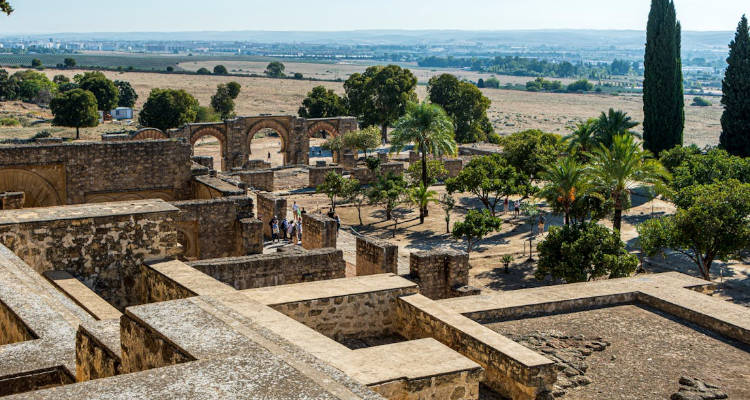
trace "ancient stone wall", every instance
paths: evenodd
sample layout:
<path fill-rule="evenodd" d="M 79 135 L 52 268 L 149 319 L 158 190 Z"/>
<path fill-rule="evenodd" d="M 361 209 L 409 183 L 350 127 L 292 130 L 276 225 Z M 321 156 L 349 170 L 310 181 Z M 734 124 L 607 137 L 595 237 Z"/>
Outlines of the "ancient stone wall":
<path fill-rule="evenodd" d="M 136 288 L 136 292 L 141 298 L 141 304 L 147 304 L 186 298 L 198 295 L 153 268 L 150 265 L 144 264 L 141 267 Z"/>
<path fill-rule="evenodd" d="M 211 175 L 203 175 L 193 177 L 193 189 L 194 193 L 193 198 L 203 200 L 235 196 L 242 196 L 246 194 L 246 190 L 238 186 L 225 181 L 216 176 L 215 175 L 215 171 L 211 171 Z"/>
<path fill-rule="evenodd" d="M 0 300 L 0 346 L 34 339 L 33 334 L 18 316 Z"/>
<path fill-rule="evenodd" d="M 247 170 L 255 170 L 270 169 L 272 166 L 272 164 L 263 160 L 255 159 L 251 159 L 246 162 L 242 167 L 242 169 Z"/>
<path fill-rule="evenodd" d="M 415 290 L 411 288 L 395 288 L 386 290 L 379 290 L 366 293 L 356 293 L 338 296 L 313 299 L 289 303 L 271 305 L 274 309 L 314 329 L 324 335 L 338 341 L 349 339 L 358 339 L 391 335 L 398 332 L 394 324 L 396 302 L 398 298 L 405 295 L 414 294 Z"/>
<path fill-rule="evenodd" d="M 324 183 L 326 176 L 331 172 L 341 175 L 343 175 L 344 170 L 342 167 L 332 166 L 328 166 L 324 167 L 309 167 L 309 180 L 308 187 L 315 188 L 323 183 Z"/>
<path fill-rule="evenodd" d="M 188 264 L 197 270 L 239 290 L 332 279 L 344 278 L 346 266 L 341 250 L 329 248 L 309 251 L 283 252 L 272 254 L 261 254 L 250 256 L 197 261 Z"/>
<path fill-rule="evenodd" d="M 178 209 L 159 199 L 132 202 L 80 205 L 30 210 L 13 210 L 4 212 L 0 219 L 0 241 L 39 273 L 51 270 L 63 270 L 76 277 L 111 304 L 121 309 L 127 306 L 139 303 L 139 298 L 132 290 L 142 262 L 176 256 L 178 249 L 175 225 Z"/>
<path fill-rule="evenodd" d="M 248 188 L 270 192 L 274 191 L 274 171 L 269 169 L 265 170 L 245 171 L 239 171 L 231 172 L 229 175 L 238 179 L 242 182 L 246 184 Z"/>
<path fill-rule="evenodd" d="M 398 246 L 385 241 L 367 237 L 358 236 L 356 240 L 356 272 L 357 276 L 391 273 L 398 274 Z"/>
<path fill-rule="evenodd" d="M 419 379 L 399 380 L 369 386 L 370 388 L 380 394 L 387 399 L 440 399 L 463 400 L 475 400 L 479 399 L 479 383 L 483 377 L 483 373 L 481 369 L 459 372 L 457 373 L 445 374 Z"/>
<path fill-rule="evenodd" d="M 421 294 L 431 299 L 442 299 L 460 296 L 459 289 L 468 285 L 470 264 L 468 254 L 462 251 L 446 250 L 436 250 L 411 253 L 410 258 L 410 275 L 419 285 Z"/>
<path fill-rule="evenodd" d="M 263 222 L 254 218 L 244 218 L 244 219 L 239 220 L 242 240 L 242 244 L 241 246 L 243 255 L 262 254 L 264 249 L 263 230 Z"/>
<path fill-rule="evenodd" d="M 432 337 L 482 366 L 485 370 L 486 377 L 485 384 L 505 397 L 520 400 L 536 400 L 541 393 L 550 391 L 557 377 L 554 368 L 554 363 L 538 354 L 517 344 L 466 318 L 449 312 L 444 308 L 421 295 L 401 297 L 397 302 L 395 320 L 398 333 L 410 340 L 427 337 Z M 514 352 L 509 346 L 518 347 L 519 351 Z"/>
<path fill-rule="evenodd" d="M 463 159 L 448 159 L 443 161 L 445 167 L 448 172 L 448 177 L 450 178 L 457 177 L 463 168 Z"/>
<path fill-rule="evenodd" d="M 257 218 L 263 222 L 263 233 L 266 240 L 270 240 L 272 236 L 270 223 L 273 218 L 276 217 L 281 221 L 286 216 L 288 212 L 286 199 L 277 197 L 271 194 L 259 193 L 257 196 Z"/>
<path fill-rule="evenodd" d="M 324 215 L 307 213 L 302 215 L 302 247 L 309 250 L 321 248 L 337 248 L 337 235 L 338 231 L 336 221 Z"/>
<path fill-rule="evenodd" d="M 253 199 L 244 195 L 208 200 L 195 200 L 176 202 L 171 203 L 181 210 L 176 219 L 178 239 L 183 248 L 183 258 L 188 259 L 201 259 L 227 257 L 258 253 L 257 243 L 245 243 L 245 232 L 241 220 L 253 217 Z M 250 248 L 245 247 L 250 244 Z"/>
<path fill-rule="evenodd" d="M 121 330 L 122 364 L 121 368 L 123 373 L 132 373 L 196 360 L 194 358 L 167 340 L 152 328 L 139 322 L 127 315 L 123 315 L 120 322 Z"/>
<path fill-rule="evenodd" d="M 0 148 L 0 191 L 18 191 L 26 193 L 26 206 L 31 207 L 152 198 L 160 198 L 166 200 L 179 200 L 192 198 L 190 146 L 184 142 L 168 140 L 164 141 L 148 141 L 81 143 L 5 146 Z"/>
<path fill-rule="evenodd" d="M 350 152 L 345 152 L 340 155 L 339 165 L 340 163 L 342 167 L 347 170 L 351 170 L 355 168 L 356 168 L 357 162 L 357 161 L 354 154 Z"/>
<path fill-rule="evenodd" d="M 76 381 L 81 382 L 109 377 L 117 375 L 121 373 L 121 361 L 119 343 L 120 332 L 119 319 L 104 322 L 105 326 L 106 334 L 102 334 L 101 327 L 93 327 L 82 324 L 80 325 L 76 335 Z M 112 338 L 116 348 L 112 348 L 112 344 L 106 344 L 101 339 L 105 336 Z"/>
<path fill-rule="evenodd" d="M 196 163 L 209 169 L 214 169 L 214 162 L 213 157 L 209 156 L 192 156 L 192 161 Z"/>

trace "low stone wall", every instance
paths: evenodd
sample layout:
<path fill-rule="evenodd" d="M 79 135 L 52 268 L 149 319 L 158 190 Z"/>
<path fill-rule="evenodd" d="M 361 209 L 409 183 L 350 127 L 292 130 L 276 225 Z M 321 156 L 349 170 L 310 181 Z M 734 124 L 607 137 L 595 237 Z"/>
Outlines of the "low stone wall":
<path fill-rule="evenodd" d="M 323 248 L 337 248 L 337 236 L 338 230 L 336 221 L 324 215 L 307 213 L 302 215 L 302 247 L 308 250 Z"/>
<path fill-rule="evenodd" d="M 237 171 L 231 172 L 229 175 L 238 179 L 252 189 L 260 190 L 270 192 L 274 192 L 274 171 L 269 169 L 267 170 Z"/>
<path fill-rule="evenodd" d="M 272 254 L 262 254 L 244 257 L 226 258 L 193 262 L 188 264 L 197 270 L 239 290 L 332 279 L 344 278 L 346 265 L 343 259 L 343 251 L 331 248 L 308 251 L 284 252 Z"/>
<path fill-rule="evenodd" d="M 420 157 L 418 152 L 414 151 L 409 151 L 408 156 L 409 163 L 410 165 L 420 161 Z"/>
<path fill-rule="evenodd" d="M 340 340 L 385 336 L 399 332 L 395 325 L 395 313 L 396 301 L 399 297 L 415 293 L 415 288 L 394 288 L 363 293 L 354 293 L 329 297 L 325 297 L 281 304 L 275 304 L 271 307 L 334 340 Z"/>
<path fill-rule="evenodd" d="M 356 240 L 356 272 L 357 276 L 391 273 L 398 274 L 398 246 L 392 244 L 386 241 L 367 237 L 358 236 Z"/>
<path fill-rule="evenodd" d="M 270 221 L 276 216 L 280 221 L 288 214 L 287 204 L 287 200 L 284 198 L 277 197 L 272 194 L 266 193 L 259 193 L 257 196 L 257 218 L 263 222 L 263 233 L 266 240 L 270 240 L 272 236 Z"/>
<path fill-rule="evenodd" d="M 450 311 L 421 295 L 414 295 L 398 298 L 396 312 L 396 326 L 400 334 L 408 339 L 431 337 L 435 339 L 481 365 L 485 370 L 486 377 L 485 384 L 505 397 L 517 400 L 536 400 L 538 395 L 550 391 L 557 377 L 553 362 L 531 350 L 524 347 L 467 318 Z"/>
<path fill-rule="evenodd" d="M 246 255 L 259 254 L 263 253 L 264 246 L 263 233 L 263 222 L 254 218 L 246 218 L 239 221 L 241 229 L 243 254 Z"/>
<path fill-rule="evenodd" d="M 243 169 L 248 170 L 252 170 L 269 169 L 272 167 L 271 163 L 267 162 L 263 160 L 249 160 L 243 165 Z"/>
<path fill-rule="evenodd" d="M 443 161 L 445 167 L 448 172 L 448 177 L 451 178 L 457 177 L 463 168 L 463 159 L 448 159 Z"/>
<path fill-rule="evenodd" d="M 132 290 L 142 264 L 147 261 L 172 257 L 177 255 L 179 251 L 175 229 L 175 222 L 179 209 L 161 200 L 143 200 L 130 202 L 110 203 L 5 211 L 0 217 L 0 242 L 7 247 L 39 273 L 52 270 L 66 271 L 80 280 L 111 304 L 120 309 L 139 303 L 140 299 Z"/>
<path fill-rule="evenodd" d="M 323 167 L 309 167 L 309 176 L 308 187 L 312 188 L 316 188 L 324 182 L 327 175 L 331 172 L 333 172 L 339 175 L 343 175 L 344 170 L 342 167 L 334 166 L 327 166 Z"/>
<path fill-rule="evenodd" d="M 209 169 L 214 169 L 214 162 L 213 157 L 209 156 L 192 156 L 191 158 L 193 162 L 205 167 Z"/>
<path fill-rule="evenodd" d="M 352 176 L 364 185 L 371 184 L 376 181 L 378 176 L 386 175 L 390 172 L 396 175 L 403 175 L 404 171 L 403 163 L 399 162 L 391 162 L 387 163 L 381 164 L 378 170 L 373 171 L 366 167 L 358 167 L 351 170 Z"/>
<path fill-rule="evenodd" d="M 34 335 L 17 315 L 0 300 L 0 346 L 34 339 Z"/>
<path fill-rule="evenodd" d="M 479 383 L 482 379 L 484 375 L 481 369 L 462 371 L 455 373 L 440 375 L 419 379 L 406 379 L 368 386 L 373 390 L 388 399 L 440 399 L 463 400 L 475 400 L 479 399 Z"/>
<path fill-rule="evenodd" d="M 442 299 L 470 294 L 475 294 L 472 292 L 468 293 L 464 290 L 458 290 L 468 285 L 470 267 L 468 254 L 462 251 L 448 250 L 436 250 L 411 253 L 410 258 L 410 275 L 419 285 L 421 294 L 431 299 Z"/>
<path fill-rule="evenodd" d="M 137 285 L 136 290 L 141 298 L 141 304 L 149 304 L 159 302 L 186 298 L 196 296 L 197 294 L 151 267 L 145 264 L 141 266 L 141 271 Z"/>
<path fill-rule="evenodd" d="M 257 242 L 245 242 L 246 228 L 241 221 L 253 217 L 253 199 L 246 196 L 235 196 L 209 200 L 195 200 L 170 203 L 181 210 L 176 219 L 177 225 L 178 240 L 182 247 L 184 259 L 203 259 L 246 255 L 262 252 L 262 241 L 258 241 L 257 237 L 249 239 Z M 259 225 L 252 225 L 259 229 Z"/>
<path fill-rule="evenodd" d="M 127 374 L 196 360 L 194 358 L 164 338 L 150 327 L 139 322 L 131 316 L 126 314 L 120 319 L 121 333 L 122 361 L 121 367 L 122 373 Z"/>
<path fill-rule="evenodd" d="M 203 200 L 219 198 L 223 197 L 242 196 L 246 194 L 246 189 L 230 184 L 215 176 L 207 175 L 193 177 L 193 186 L 194 198 Z M 211 172 L 213 175 L 214 171 Z"/>
<path fill-rule="evenodd" d="M 82 382 L 119 375 L 122 371 L 121 358 L 121 350 L 119 346 L 120 328 L 119 323 L 119 319 L 115 320 L 107 321 L 96 327 L 84 325 L 80 325 L 76 335 L 76 382 Z M 105 336 L 112 338 L 115 343 L 109 345 L 102 340 Z"/>
<path fill-rule="evenodd" d="M 357 164 L 357 160 L 354 154 L 350 152 L 345 153 L 341 154 L 340 158 L 339 163 L 345 170 L 351 170 L 355 168 Z"/>

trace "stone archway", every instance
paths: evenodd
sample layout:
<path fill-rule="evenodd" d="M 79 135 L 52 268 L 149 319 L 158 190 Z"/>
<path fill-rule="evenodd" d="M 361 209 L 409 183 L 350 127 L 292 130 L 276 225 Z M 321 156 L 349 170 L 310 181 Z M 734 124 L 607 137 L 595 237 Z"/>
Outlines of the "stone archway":
<path fill-rule="evenodd" d="M 166 139 L 168 138 L 166 134 L 160 130 L 155 128 L 143 128 L 145 129 L 138 130 L 133 137 L 132 140 L 155 140 Z"/>
<path fill-rule="evenodd" d="M 65 203 L 50 181 L 31 171 L 20 169 L 5 169 L 0 171 L 0 192 L 23 192 L 25 195 L 24 208 L 42 207 L 59 206 Z"/>
<path fill-rule="evenodd" d="M 281 142 L 281 147 L 280 151 L 283 158 L 282 165 L 287 165 L 288 159 L 289 133 L 288 129 L 278 121 L 268 119 L 270 120 L 261 120 L 250 127 L 247 132 L 246 137 L 247 154 L 251 156 L 251 144 L 254 137 L 259 131 L 266 129 L 274 131 L 279 135 Z"/>
<path fill-rule="evenodd" d="M 219 142 L 220 147 L 221 169 L 226 170 L 227 155 L 226 148 L 226 144 L 227 142 L 226 137 L 223 132 L 218 129 L 211 127 L 207 127 L 196 130 L 191 136 L 190 141 L 191 145 L 193 149 L 193 154 L 195 154 L 195 146 L 198 140 L 205 137 L 210 136 L 215 137 Z"/>
<path fill-rule="evenodd" d="M 329 136 L 334 137 L 339 135 L 338 131 L 331 123 L 323 121 L 318 121 L 309 127 L 307 133 L 309 138 L 311 138 L 317 133 L 321 131 L 325 131 Z"/>

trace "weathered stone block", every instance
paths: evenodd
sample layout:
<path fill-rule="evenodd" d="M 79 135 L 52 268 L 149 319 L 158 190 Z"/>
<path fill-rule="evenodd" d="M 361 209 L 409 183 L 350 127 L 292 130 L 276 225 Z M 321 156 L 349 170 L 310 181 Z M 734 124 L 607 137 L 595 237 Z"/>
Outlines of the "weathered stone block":
<path fill-rule="evenodd" d="M 312 214 L 308 213 L 302 215 L 302 247 L 309 250 L 321 248 L 337 248 L 337 237 L 338 229 L 336 221 L 321 214 Z"/>
<path fill-rule="evenodd" d="M 448 250 L 438 250 L 417 252 L 410 255 L 410 275 L 419 285 L 421 294 L 432 299 L 443 299 L 458 296 L 457 289 L 468 285 L 470 264 L 468 254 L 462 251 Z"/>
<path fill-rule="evenodd" d="M 309 180 L 308 187 L 315 188 L 320 185 L 324 182 L 327 175 L 331 172 L 341 175 L 343 175 L 344 170 L 342 167 L 332 166 L 326 166 L 322 167 L 309 167 Z"/>
<path fill-rule="evenodd" d="M 281 221 L 287 214 L 287 199 L 277 197 L 269 193 L 258 193 L 257 198 L 258 205 L 257 206 L 257 218 L 263 222 L 263 232 L 266 240 L 270 240 L 272 237 L 272 233 L 270 223 L 273 218 L 276 217 Z"/>
<path fill-rule="evenodd" d="M 398 274 L 398 246 L 394 245 L 389 242 L 372 238 L 359 236 L 356 240 L 356 272 L 357 276 L 391 273 Z"/>

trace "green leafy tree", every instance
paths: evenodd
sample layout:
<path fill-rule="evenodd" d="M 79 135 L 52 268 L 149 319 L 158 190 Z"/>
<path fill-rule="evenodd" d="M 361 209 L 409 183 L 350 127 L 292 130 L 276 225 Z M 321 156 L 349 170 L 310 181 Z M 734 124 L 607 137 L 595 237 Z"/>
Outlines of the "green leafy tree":
<path fill-rule="evenodd" d="M 344 189 L 345 197 L 347 202 L 354 204 L 357 209 L 359 224 L 361 226 L 363 225 L 362 214 L 361 215 L 362 208 L 367 202 L 368 199 L 367 194 L 367 189 L 359 183 L 358 179 L 350 178 L 347 182 Z"/>
<path fill-rule="evenodd" d="M 617 234 L 602 226 L 594 223 L 587 223 L 579 225 L 567 225 L 560 227 L 552 227 L 547 237 L 538 245 L 539 259 L 535 273 L 535 277 L 540 280 L 548 276 L 558 279 L 564 279 L 566 283 L 583 282 L 602 277 L 615 278 L 626 277 L 633 273 L 637 267 L 638 261 L 637 257 L 628 253 L 623 243 Z"/>
<path fill-rule="evenodd" d="M 34 68 L 42 68 L 43 66 L 42 60 L 35 58 L 33 60 L 32 58 L 31 67 Z"/>
<path fill-rule="evenodd" d="M 343 135 L 342 139 L 344 148 L 360 151 L 364 152 L 366 156 L 368 152 L 377 148 L 380 144 L 380 134 L 378 128 L 374 126 L 349 132 Z"/>
<path fill-rule="evenodd" d="M 613 227 L 619 238 L 622 222 L 622 213 L 630 204 L 630 191 L 636 184 L 660 184 L 670 178 L 670 174 L 657 160 L 653 159 L 650 152 L 641 149 L 639 144 L 635 142 L 632 135 L 618 135 L 613 138 L 612 146 L 608 148 L 602 145 L 597 149 L 593 151 L 589 170 L 589 174 L 593 188 L 611 199 L 614 208 Z"/>
<path fill-rule="evenodd" d="M 567 226 L 571 223 L 571 215 L 576 202 L 582 198 L 589 188 L 589 184 L 586 175 L 585 168 L 572 157 L 566 157 L 559 162 L 549 166 L 547 171 L 541 175 L 541 179 L 546 182 L 539 195 L 547 201 L 552 207 L 555 212 L 562 212 L 564 216 L 564 221 Z"/>
<path fill-rule="evenodd" d="M 386 220 L 391 220 L 393 216 L 393 211 L 405 198 L 407 191 L 407 185 L 402 175 L 397 175 L 391 172 L 384 175 L 382 174 L 378 175 L 378 179 L 372 184 L 368 193 L 368 198 L 372 204 L 380 204 L 384 207 L 386 215 Z"/>
<path fill-rule="evenodd" d="M 659 154 L 663 151 L 683 143 L 684 119 L 684 97 L 681 56 L 681 27 L 676 17 L 674 2 L 670 0 L 652 0 L 647 27 L 647 38 L 644 62 L 643 103 L 644 115 L 644 147 L 654 154 Z"/>
<path fill-rule="evenodd" d="M 633 135 L 638 137 L 640 136 L 630 130 L 638 125 L 627 113 L 620 110 L 615 111 L 614 109 L 610 108 L 606 114 L 603 111 L 596 122 L 596 137 L 597 141 L 606 147 L 611 147 L 614 136 L 621 135 Z"/>
<path fill-rule="evenodd" d="M 7 0 L 0 0 L 0 11 L 1 11 L 6 14 L 9 15 L 14 11 L 10 4 Z"/>
<path fill-rule="evenodd" d="M 670 173 L 674 174 L 677 167 L 682 165 L 693 156 L 702 154 L 700 150 L 695 144 L 686 147 L 680 146 L 676 146 L 672 149 L 663 151 L 660 155 L 659 159 L 662 164 Z"/>
<path fill-rule="evenodd" d="M 211 73 L 207 68 L 203 67 L 201 67 L 195 72 L 199 75 L 210 75 Z"/>
<path fill-rule="evenodd" d="M 750 245 L 750 184 L 744 184 L 734 179 L 709 185 L 701 185 L 683 188 L 679 196 L 682 200 L 675 215 L 649 220 L 638 226 L 639 238 L 643 253 L 651 257 L 668 249 L 687 255 L 697 266 L 702 277 L 707 280 L 711 280 L 711 269 L 715 260 L 727 260 Z"/>
<path fill-rule="evenodd" d="M 454 209 L 456 205 L 456 202 L 454 197 L 447 193 L 441 197 L 440 202 L 442 208 L 445 214 L 446 230 L 446 234 L 451 233 L 450 228 L 451 217 L 451 213 Z"/>
<path fill-rule="evenodd" d="M 486 210 L 469 210 L 462 222 L 456 222 L 453 227 L 452 231 L 452 235 L 456 240 L 464 239 L 467 243 L 467 252 L 470 253 L 476 244 L 491 232 L 495 232 L 500 230 L 502 223 L 500 219 L 496 217 Z"/>
<path fill-rule="evenodd" d="M 119 97 L 119 88 L 101 72 L 87 72 L 83 75 L 78 77 L 77 82 L 81 89 L 92 92 L 97 99 L 98 109 L 106 113 L 110 112 L 118 103 Z"/>
<path fill-rule="evenodd" d="M 494 216 L 498 205 L 504 198 L 517 194 L 527 194 L 531 189 L 528 177 L 518 171 L 512 166 L 500 155 L 494 154 L 486 156 L 478 157 L 471 160 L 455 178 L 450 178 L 445 182 L 448 193 L 465 192 L 471 193 L 477 197 L 488 211 Z"/>
<path fill-rule="evenodd" d="M 224 84 L 217 85 L 217 90 L 216 94 L 211 97 L 211 107 L 220 115 L 222 119 L 228 119 L 233 115 L 235 104 L 230 92 L 228 86 Z"/>
<path fill-rule="evenodd" d="M 303 118 L 325 118 L 343 116 L 348 114 L 345 99 L 336 94 L 333 90 L 327 89 L 323 86 L 316 86 L 307 95 L 298 111 L 299 116 Z"/>
<path fill-rule="evenodd" d="M 485 79 L 485 84 L 486 88 L 488 88 L 499 89 L 500 85 L 500 81 L 495 77 L 491 77 L 486 80 Z"/>
<path fill-rule="evenodd" d="M 326 176 L 324 182 L 316 188 L 316 193 L 324 193 L 329 199 L 331 203 L 331 209 L 335 211 L 337 197 L 346 197 L 347 191 L 347 180 L 340 175 L 334 172 L 329 172 Z"/>
<path fill-rule="evenodd" d="M 750 183 L 750 159 L 730 155 L 725 150 L 717 149 L 712 149 L 704 155 L 698 152 L 693 154 L 688 151 L 681 163 L 673 168 L 674 172 L 674 176 L 671 185 L 672 192 L 676 193 L 685 188 L 692 186 L 710 184 L 729 179 L 735 179 L 744 183 Z"/>
<path fill-rule="evenodd" d="M 75 89 L 62 93 L 51 100 L 50 108 L 54 116 L 53 125 L 76 128 L 76 139 L 80 139 L 80 128 L 87 127 L 94 127 L 98 125 L 98 121 L 97 102 L 95 96 L 90 92 L 80 89 Z"/>
<path fill-rule="evenodd" d="M 73 58 L 65 58 L 64 61 L 64 67 L 67 68 L 74 68 L 77 64 L 76 60 Z"/>
<path fill-rule="evenodd" d="M 454 124 L 456 141 L 460 143 L 472 143 L 486 139 L 489 134 L 493 133 L 493 128 L 486 115 L 491 103 L 477 87 L 468 82 L 461 82 L 453 74 L 443 74 L 429 79 L 428 88 L 429 98 L 432 103 L 441 106 L 451 118 Z"/>
<path fill-rule="evenodd" d="M 118 107 L 126 107 L 133 108 L 138 98 L 138 95 L 135 90 L 129 82 L 125 81 L 114 80 L 114 83 L 118 90 Z"/>
<path fill-rule="evenodd" d="M 232 81 L 226 84 L 230 97 L 235 101 L 238 97 L 241 91 L 241 86 L 238 82 Z"/>
<path fill-rule="evenodd" d="M 9 75 L 6 69 L 0 69 L 0 100 L 3 101 L 16 100 L 20 95 L 20 89 L 19 82 L 18 78 L 14 75 Z"/>
<path fill-rule="evenodd" d="M 44 74 L 33 70 L 17 71 L 12 77 L 18 82 L 18 97 L 25 102 L 34 102 L 43 93 L 54 93 L 56 90 L 56 85 Z"/>
<path fill-rule="evenodd" d="M 454 137 L 453 127 L 449 118 L 443 109 L 436 105 L 425 102 L 421 103 L 410 103 L 406 114 L 398 121 L 392 134 L 392 140 L 391 153 L 398 153 L 409 144 L 415 144 L 420 154 L 422 163 L 422 184 L 429 187 L 429 179 L 427 169 L 427 155 L 438 157 L 445 155 L 457 155 L 457 147 Z"/>
<path fill-rule="evenodd" d="M 428 186 L 432 186 L 437 182 L 446 180 L 449 174 L 443 162 L 439 160 L 428 160 L 427 164 Z M 405 174 L 410 185 L 417 186 L 422 182 L 422 160 L 410 164 L 405 173 Z"/>
<path fill-rule="evenodd" d="M 586 158 L 588 153 L 597 146 L 596 134 L 598 129 L 597 120 L 595 119 L 590 119 L 584 123 L 577 124 L 576 129 L 569 135 L 562 139 L 567 146 L 567 152 L 577 154 L 581 158 Z"/>
<path fill-rule="evenodd" d="M 275 61 L 268 64 L 265 71 L 265 74 L 270 77 L 277 78 L 284 77 L 285 66 L 282 62 Z"/>
<path fill-rule="evenodd" d="M 381 137 L 384 142 L 388 141 L 387 129 L 406 113 L 408 103 L 418 101 L 415 90 L 417 83 L 417 78 L 408 70 L 395 65 L 386 66 L 371 66 L 363 74 L 357 73 L 351 75 L 344 84 L 350 113 L 357 117 L 364 126 L 377 125 L 381 127 Z"/>
<path fill-rule="evenodd" d="M 737 28 L 736 36 L 730 44 L 730 52 L 727 60 L 728 64 L 722 86 L 722 104 L 725 109 L 721 119 L 722 131 L 720 138 L 721 147 L 725 149 L 731 154 L 744 157 L 750 157 L 750 36 L 747 19 L 744 14 Z"/>
<path fill-rule="evenodd" d="M 508 162 L 508 164 L 512 166 L 532 180 L 536 179 L 539 174 L 546 170 L 547 166 L 556 161 L 563 152 L 563 146 L 561 137 L 557 135 L 536 130 L 529 130 L 517 133 L 502 138 L 501 144 L 503 148 L 503 156 Z"/>
<path fill-rule="evenodd" d="M 52 80 L 56 85 L 60 85 L 65 83 L 69 83 L 71 79 L 64 75 L 55 75 Z"/>
<path fill-rule="evenodd" d="M 572 83 L 567 86 L 566 90 L 570 92 L 586 92 L 590 91 L 594 89 L 594 85 L 587 80 L 583 79 Z"/>
<path fill-rule="evenodd" d="M 217 122 L 221 121 L 221 116 L 211 107 L 199 106 L 196 112 L 195 122 L 201 123 L 206 122 Z"/>
<path fill-rule="evenodd" d="M 410 203 L 416 206 L 421 210 L 427 209 L 430 203 L 438 203 L 437 192 L 433 190 L 429 190 L 429 187 L 425 186 L 420 182 L 418 187 L 412 187 L 409 191 L 409 199 Z M 420 215 L 420 224 L 424 224 L 424 217 Z"/>
<path fill-rule="evenodd" d="M 422 177 L 422 185 L 428 188 L 430 183 L 427 168 L 427 158 L 428 154 L 438 157 L 446 154 L 453 155 L 457 154 L 457 147 L 454 137 L 453 125 L 444 110 L 438 105 L 424 102 L 420 103 L 410 103 L 407 108 L 407 113 L 397 122 L 392 135 L 392 141 L 391 152 L 398 153 L 409 143 L 414 143 L 421 155 Z M 427 208 L 423 206 L 420 210 L 420 221 L 423 222 L 427 212 Z"/>
<path fill-rule="evenodd" d="M 156 128 L 164 131 L 184 125 L 195 121 L 198 112 L 199 104 L 195 98 L 184 90 L 164 89 L 157 88 L 152 90 L 139 116 L 139 123 L 143 126 Z"/>
<path fill-rule="evenodd" d="M 228 72 L 227 68 L 223 65 L 216 65 L 213 70 L 213 73 L 216 75 L 226 75 L 229 73 Z"/>

